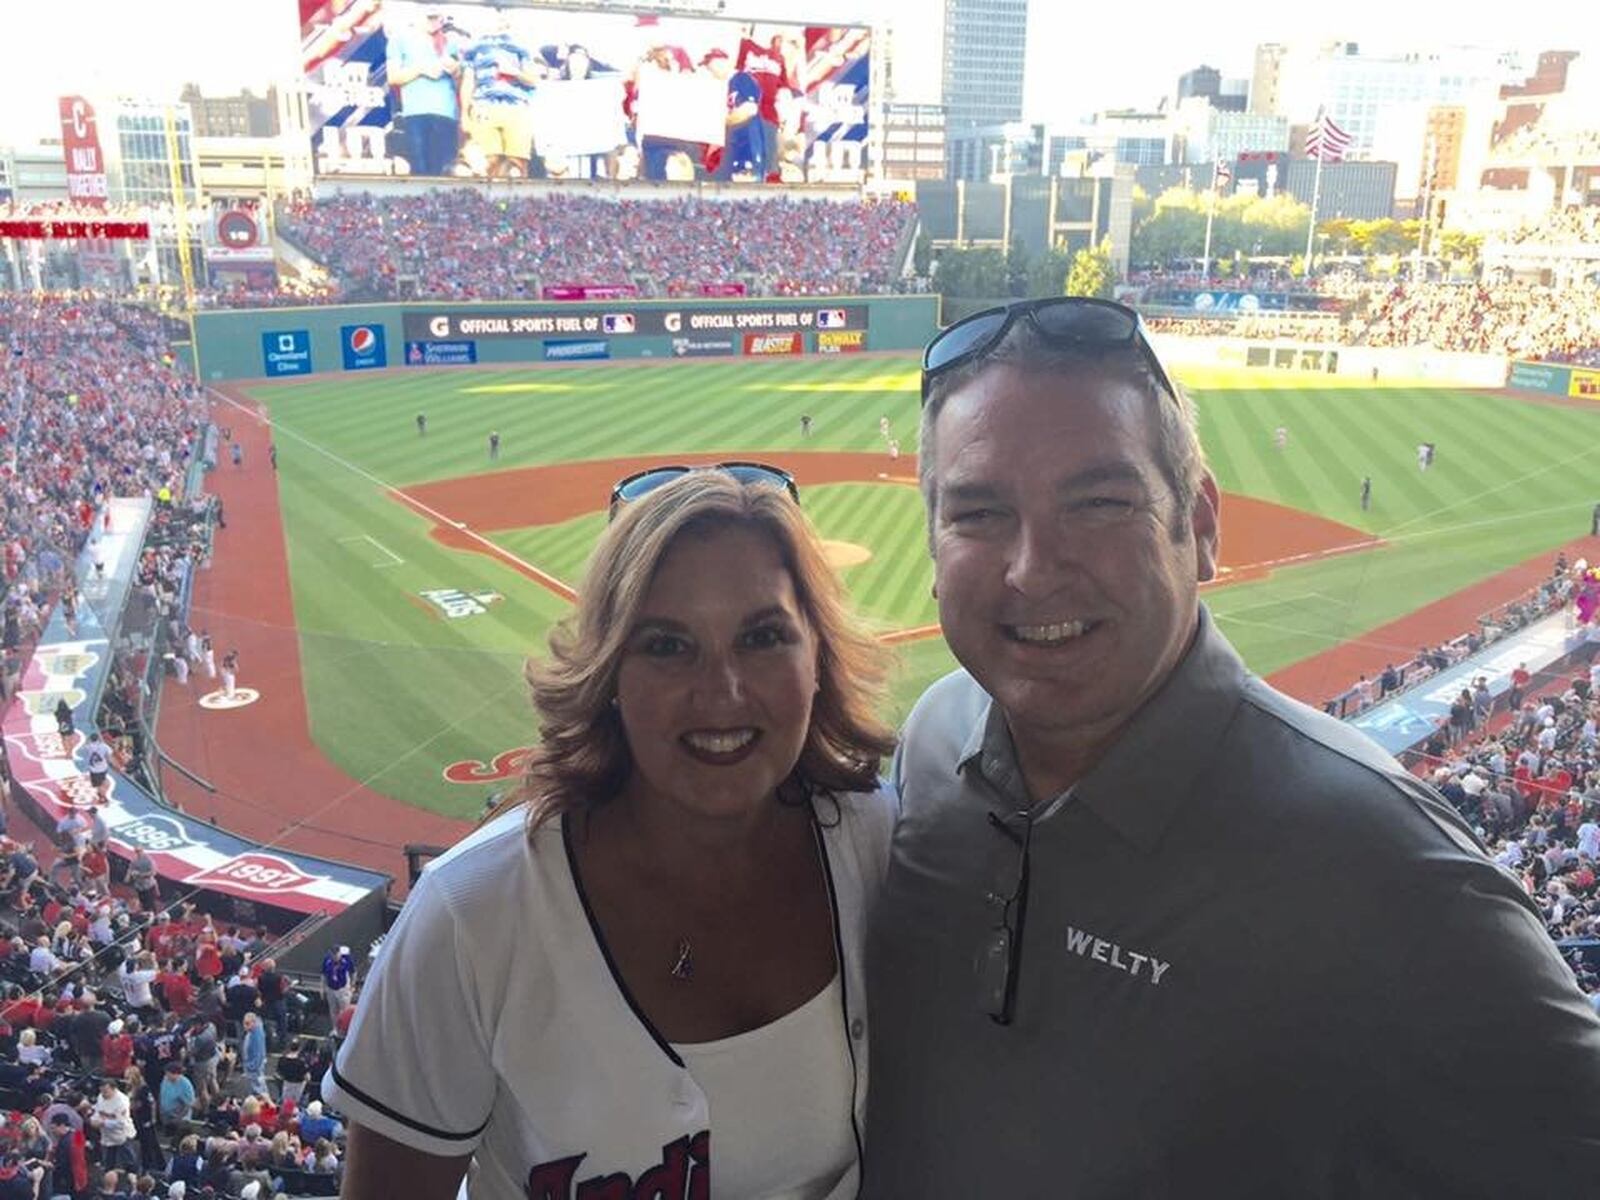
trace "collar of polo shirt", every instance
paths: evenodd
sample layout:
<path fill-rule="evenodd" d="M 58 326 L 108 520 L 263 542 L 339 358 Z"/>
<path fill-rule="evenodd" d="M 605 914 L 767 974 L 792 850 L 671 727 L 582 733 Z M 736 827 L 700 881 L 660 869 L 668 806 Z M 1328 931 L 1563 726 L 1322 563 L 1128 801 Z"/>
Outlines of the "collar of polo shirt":
<path fill-rule="evenodd" d="M 1208 766 L 1233 715 L 1248 672 L 1241 659 L 1218 632 L 1203 604 L 1196 636 L 1173 673 L 1142 708 L 1097 765 L 1060 797 L 1030 799 L 1026 794 L 1009 729 L 992 698 L 961 751 L 957 772 L 976 771 L 995 793 L 998 811 L 1009 813 L 1032 806 L 1036 820 L 1047 820 L 1069 802 L 1085 804 L 1111 828 L 1146 852 L 1155 849 L 1171 821 Z"/>

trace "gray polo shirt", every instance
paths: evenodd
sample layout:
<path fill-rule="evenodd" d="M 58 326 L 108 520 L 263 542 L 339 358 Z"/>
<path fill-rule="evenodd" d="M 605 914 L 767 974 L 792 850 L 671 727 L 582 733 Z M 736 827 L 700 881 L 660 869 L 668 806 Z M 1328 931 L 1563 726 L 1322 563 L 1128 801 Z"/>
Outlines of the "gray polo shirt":
<path fill-rule="evenodd" d="M 961 671 L 932 686 L 908 719 L 895 773 L 903 804 L 869 947 L 871 1078 L 864 1195 L 872 1197 L 1448 1196 L 1565 1194 L 1600 1171 L 1600 1025 L 1515 879 L 1491 864 L 1452 810 L 1361 734 L 1278 693 L 1252 675 L 1203 612 L 1199 635 L 1177 670 L 1088 777 L 1034 809 L 1030 881 L 1014 1022 L 1001 1027 L 981 1011 L 974 962 L 997 913 L 987 896 L 1015 877 L 1019 846 L 988 820 L 1030 807 L 1002 714 Z"/>

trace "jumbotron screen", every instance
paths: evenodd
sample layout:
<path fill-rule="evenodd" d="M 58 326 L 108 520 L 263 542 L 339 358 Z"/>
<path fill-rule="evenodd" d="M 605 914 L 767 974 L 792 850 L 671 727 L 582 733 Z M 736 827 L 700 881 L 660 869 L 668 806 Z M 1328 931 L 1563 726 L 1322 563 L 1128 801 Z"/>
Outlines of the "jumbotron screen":
<path fill-rule="evenodd" d="M 732 19 L 473 3 L 428 4 L 405 0 L 301 0 L 302 61 L 309 92 L 315 157 L 319 174 L 684 181 L 719 180 L 791 184 L 860 182 L 868 130 L 871 34 L 865 27 L 740 22 Z"/>

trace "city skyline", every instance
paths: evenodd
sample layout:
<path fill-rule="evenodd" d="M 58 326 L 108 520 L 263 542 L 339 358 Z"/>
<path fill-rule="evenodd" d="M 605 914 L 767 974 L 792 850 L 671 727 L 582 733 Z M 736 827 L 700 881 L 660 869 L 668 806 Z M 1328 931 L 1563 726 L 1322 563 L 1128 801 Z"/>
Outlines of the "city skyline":
<path fill-rule="evenodd" d="M 1540 49 L 1569 49 L 1600 58 L 1600 22 L 1581 29 L 1570 5 L 1553 0 L 1527 0 L 1515 9 L 1454 14 L 1446 37 L 1431 14 L 1399 10 L 1372 0 L 1349 0 L 1336 9 L 1291 11 L 1257 0 L 1241 0 L 1224 10 L 1173 3 L 1151 4 L 1122 45 L 1125 26 L 1085 17 L 1072 6 L 1030 4 L 1023 113 L 1025 119 L 1056 124 L 1107 108 L 1152 107 L 1174 90 L 1179 73 L 1204 64 L 1217 68 L 1225 78 L 1248 77 L 1257 43 L 1354 40 L 1366 51 L 1433 50 L 1461 44 L 1522 53 L 1528 68 Z M 73 28 L 73 53 L 64 61 L 57 55 L 19 56 L 0 79 L 0 144 L 29 144 L 55 137 L 57 96 L 76 93 L 127 94 L 174 101 L 183 83 L 197 82 L 206 94 L 233 94 L 246 87 L 258 93 L 298 77 L 297 15 L 294 0 L 265 0 L 232 6 L 226 22 L 218 22 L 212 0 L 168 0 L 136 6 L 116 0 L 59 0 L 47 9 L 32 7 L 12 25 L 22 44 L 42 44 L 52 28 Z M 896 99 L 937 102 L 943 0 L 813 0 L 805 14 L 817 21 L 869 21 L 894 31 Z M 794 19 L 794 5 L 771 0 L 731 4 L 727 15 L 766 19 Z"/>

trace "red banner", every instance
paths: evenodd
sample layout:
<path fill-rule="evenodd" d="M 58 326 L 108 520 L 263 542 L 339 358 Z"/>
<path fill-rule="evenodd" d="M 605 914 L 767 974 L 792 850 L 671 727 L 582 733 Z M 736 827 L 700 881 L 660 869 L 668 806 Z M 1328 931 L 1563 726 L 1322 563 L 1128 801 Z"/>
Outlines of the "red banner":
<path fill-rule="evenodd" d="M 747 293 L 746 284 L 739 282 L 728 282 L 724 283 L 700 283 L 698 290 L 700 295 L 706 297 L 744 297 Z"/>
<path fill-rule="evenodd" d="M 582 284 L 562 284 L 542 287 L 541 295 L 544 300 L 565 301 L 608 300 L 636 298 L 640 292 L 635 284 L 610 284 L 604 285 Z"/>
<path fill-rule="evenodd" d="M 791 355 L 803 353 L 803 336 L 799 333 L 781 333 L 777 334 L 755 333 L 745 333 L 743 337 L 743 350 L 746 355 Z"/>
<path fill-rule="evenodd" d="M 0 238 L 14 238 L 26 240 L 77 240 L 122 239 L 148 240 L 150 236 L 149 222 L 143 221 L 95 221 L 73 220 L 0 220 Z"/>
<path fill-rule="evenodd" d="M 68 195 L 75 204 L 91 207 L 105 208 L 108 196 L 105 165 L 92 106 L 80 96 L 66 96 L 59 99 L 59 111 L 62 134 L 62 143 L 67 175 Z"/>

